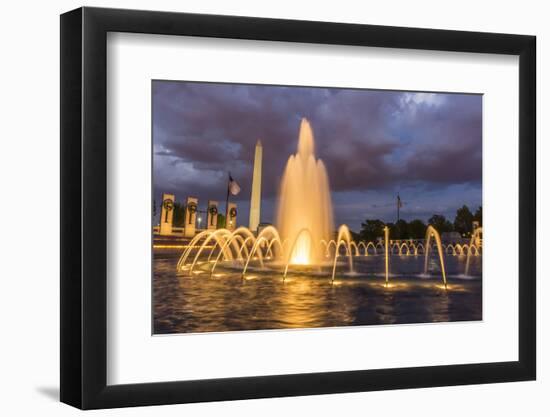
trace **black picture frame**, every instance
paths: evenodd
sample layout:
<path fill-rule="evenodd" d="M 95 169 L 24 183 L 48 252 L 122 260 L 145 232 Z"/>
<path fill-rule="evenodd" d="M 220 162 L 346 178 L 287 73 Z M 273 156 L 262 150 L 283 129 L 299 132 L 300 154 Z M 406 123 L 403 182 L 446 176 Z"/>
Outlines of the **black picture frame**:
<path fill-rule="evenodd" d="M 61 15 L 61 310 L 61 401 L 79 408 L 88 409 L 320 394 L 532 380 L 536 378 L 536 132 L 536 38 L 531 36 L 288 20 L 96 8 L 84 7 Z M 106 49 L 108 32 L 120 32 L 328 44 L 517 55 L 519 59 L 519 242 L 519 361 L 505 362 L 265 376 L 107 386 L 107 303 L 106 241 L 107 237 L 107 174 Z"/>

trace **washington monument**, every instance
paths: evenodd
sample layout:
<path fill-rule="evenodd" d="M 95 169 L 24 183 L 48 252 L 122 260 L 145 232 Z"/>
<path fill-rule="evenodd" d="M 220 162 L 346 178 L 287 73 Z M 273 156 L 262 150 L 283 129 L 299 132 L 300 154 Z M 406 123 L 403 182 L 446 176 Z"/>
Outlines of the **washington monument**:
<path fill-rule="evenodd" d="M 259 139 L 256 144 L 255 150 L 254 165 L 250 207 L 249 228 L 252 232 L 257 231 L 260 222 L 261 200 L 261 190 L 262 168 L 262 159 L 263 147 Z"/>

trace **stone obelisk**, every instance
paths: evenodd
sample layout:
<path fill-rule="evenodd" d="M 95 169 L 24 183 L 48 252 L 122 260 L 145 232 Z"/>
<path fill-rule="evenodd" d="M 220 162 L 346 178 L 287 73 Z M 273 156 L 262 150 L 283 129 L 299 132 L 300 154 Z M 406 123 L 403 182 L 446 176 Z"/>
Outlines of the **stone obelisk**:
<path fill-rule="evenodd" d="M 254 165 L 252 185 L 250 209 L 249 224 L 249 228 L 252 232 L 256 232 L 258 228 L 260 220 L 261 202 L 262 159 L 263 149 L 259 139 L 256 144 L 255 150 Z"/>

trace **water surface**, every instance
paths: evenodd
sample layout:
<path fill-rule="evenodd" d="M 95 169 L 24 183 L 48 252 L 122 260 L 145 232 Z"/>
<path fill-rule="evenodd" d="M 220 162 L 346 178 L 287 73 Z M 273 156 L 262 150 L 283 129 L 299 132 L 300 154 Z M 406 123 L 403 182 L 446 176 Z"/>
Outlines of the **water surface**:
<path fill-rule="evenodd" d="M 190 277 L 187 273 L 175 272 L 179 253 L 155 253 L 153 291 L 153 330 L 155 334 L 211 332 L 347 326 L 482 320 L 482 296 L 481 257 L 473 257 L 469 277 L 463 277 L 466 256 L 447 256 L 448 291 L 443 288 L 436 257 L 430 259 L 430 274 L 424 275 L 424 256 L 391 256 L 390 287 L 384 286 L 383 256 L 354 257 L 355 274 L 348 274 L 345 259 L 339 266 L 333 286 L 327 268 L 310 273 L 290 272 L 284 284 L 279 270 L 263 271 L 252 267 L 244 280 L 238 270 L 228 267 L 217 267 L 214 275 L 210 277 L 208 264 L 202 264 Z"/>

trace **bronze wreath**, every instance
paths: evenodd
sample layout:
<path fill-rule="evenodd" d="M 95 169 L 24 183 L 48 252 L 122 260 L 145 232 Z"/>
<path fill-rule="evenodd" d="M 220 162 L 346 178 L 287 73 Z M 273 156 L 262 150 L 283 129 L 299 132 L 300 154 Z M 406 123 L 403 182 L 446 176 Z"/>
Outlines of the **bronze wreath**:
<path fill-rule="evenodd" d="M 173 201 L 169 199 L 165 199 L 163 202 L 163 206 L 165 210 L 170 211 L 172 210 L 174 206 L 174 202 Z"/>
<path fill-rule="evenodd" d="M 189 202 L 187 208 L 190 214 L 194 214 L 197 210 L 197 206 L 196 203 L 192 202 Z"/>

